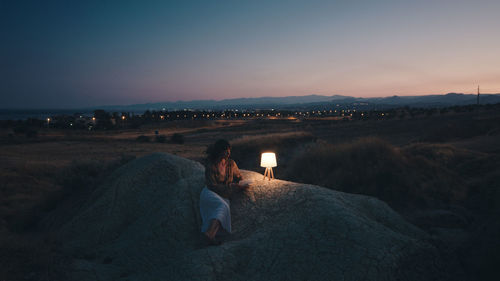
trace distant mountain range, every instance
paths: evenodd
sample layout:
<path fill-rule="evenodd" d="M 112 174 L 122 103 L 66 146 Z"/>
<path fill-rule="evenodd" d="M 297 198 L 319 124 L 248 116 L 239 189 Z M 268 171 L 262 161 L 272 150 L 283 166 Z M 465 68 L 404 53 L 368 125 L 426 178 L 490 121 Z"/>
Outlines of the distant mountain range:
<path fill-rule="evenodd" d="M 51 116 L 60 115 L 71 115 L 77 112 L 81 115 L 92 116 L 94 109 L 102 109 L 111 112 L 123 112 L 142 113 L 147 110 L 156 111 L 166 110 L 171 111 L 188 109 L 195 110 L 222 110 L 229 109 L 248 110 L 261 109 L 302 110 L 324 110 L 335 108 L 346 108 L 363 110 L 386 109 L 401 107 L 405 106 L 425 108 L 438 107 L 445 107 L 459 105 L 469 105 L 477 103 L 477 94 L 466 94 L 450 93 L 443 95 L 409 96 L 397 96 L 373 98 L 360 98 L 338 95 L 327 96 L 319 95 L 276 97 L 242 98 L 218 100 L 201 100 L 122 105 L 103 106 L 71 109 L 0 109 L 0 120 L 24 120 L 28 118 L 44 119 Z M 500 103 L 500 94 L 480 94 L 480 104 L 487 104 Z"/>
<path fill-rule="evenodd" d="M 122 106 L 117 105 L 113 106 L 102 106 L 98 108 L 110 111 L 126 111 L 135 112 L 149 110 L 175 110 L 192 109 L 211 110 L 234 109 L 291 109 L 326 108 L 334 106 L 351 107 L 356 107 L 365 109 L 384 108 L 390 108 L 406 106 L 415 107 L 444 107 L 458 105 L 477 104 L 477 94 L 448 93 L 444 95 L 404 96 L 397 96 L 373 98 L 358 98 L 349 96 L 335 95 L 330 96 L 318 95 L 275 97 L 241 98 L 218 100 L 202 100 L 184 101 L 137 104 Z M 485 104 L 500 103 L 500 94 L 480 94 L 480 104 Z"/>

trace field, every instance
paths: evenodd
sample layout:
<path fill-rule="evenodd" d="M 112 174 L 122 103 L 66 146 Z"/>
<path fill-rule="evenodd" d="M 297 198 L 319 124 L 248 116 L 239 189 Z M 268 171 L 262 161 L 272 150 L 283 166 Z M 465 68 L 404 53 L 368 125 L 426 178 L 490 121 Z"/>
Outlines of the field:
<path fill-rule="evenodd" d="M 408 220 L 431 234 L 442 246 L 444 255 L 457 255 L 469 274 L 487 281 L 491 273 L 499 272 L 494 266 L 498 261 L 500 226 L 498 222 L 500 191 L 500 111 L 495 109 L 467 112 L 451 112 L 426 116 L 363 121 L 321 120 L 290 120 L 284 119 L 260 120 L 180 121 L 146 126 L 132 130 L 94 131 L 77 131 L 48 129 L 40 130 L 35 138 L 13 134 L 10 129 L 0 130 L 0 280 L 15 280 L 24 278 L 30 271 L 35 277 L 31 280 L 48 280 L 59 274 L 57 264 L 65 259 L 57 255 L 57 245 L 40 243 L 49 235 L 37 224 L 46 214 L 72 198 L 88 194 L 116 168 L 132 159 L 156 152 L 171 153 L 203 163 L 207 146 L 220 138 L 228 139 L 233 146 L 232 154 L 241 169 L 263 172 L 259 164 L 260 153 L 269 150 L 276 151 L 279 165 L 275 170 L 275 176 L 282 179 L 315 184 L 342 191 L 374 196 L 386 202 Z M 175 134 L 182 136 L 180 140 L 170 138 Z M 157 139 L 155 131 L 166 138 Z"/>

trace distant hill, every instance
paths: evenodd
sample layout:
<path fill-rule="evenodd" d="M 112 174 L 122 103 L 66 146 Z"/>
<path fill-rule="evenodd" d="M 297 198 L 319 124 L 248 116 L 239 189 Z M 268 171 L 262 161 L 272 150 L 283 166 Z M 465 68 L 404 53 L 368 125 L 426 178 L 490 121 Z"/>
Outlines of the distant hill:
<path fill-rule="evenodd" d="M 140 104 L 136 104 L 124 106 L 102 106 L 98 108 L 106 109 L 143 110 L 156 110 L 165 108 L 166 110 L 185 109 L 221 109 L 234 108 L 238 109 L 243 108 L 270 108 L 273 106 L 278 106 L 276 107 L 314 103 L 326 103 L 338 100 L 344 100 L 352 97 L 337 95 L 330 96 L 316 95 L 308 95 L 306 96 L 269 97 L 249 98 L 241 98 L 218 100 L 197 100 L 187 101 L 165 102 Z"/>
<path fill-rule="evenodd" d="M 397 96 L 373 98 L 358 98 L 349 96 L 335 95 L 330 96 L 318 95 L 275 97 L 242 98 L 218 100 L 199 100 L 137 104 L 122 106 L 117 105 L 113 106 L 102 106 L 98 108 L 110 111 L 112 110 L 125 111 L 166 110 L 201 109 L 215 110 L 226 109 L 292 109 L 322 107 L 329 107 L 333 105 L 346 106 L 355 106 L 367 108 L 385 108 L 406 106 L 415 107 L 444 107 L 448 106 L 476 104 L 477 100 L 477 95 L 473 94 L 451 93 L 443 95 L 405 96 Z M 480 94 L 480 104 L 495 103 L 500 103 L 500 94 Z"/>

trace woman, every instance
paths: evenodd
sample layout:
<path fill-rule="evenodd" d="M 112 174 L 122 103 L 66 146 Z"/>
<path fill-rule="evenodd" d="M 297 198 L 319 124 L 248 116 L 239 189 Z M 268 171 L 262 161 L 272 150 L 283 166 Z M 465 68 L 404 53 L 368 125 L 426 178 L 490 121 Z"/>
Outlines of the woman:
<path fill-rule="evenodd" d="M 221 243 L 215 239 L 216 235 L 220 232 L 231 232 L 230 204 L 229 200 L 234 193 L 245 189 L 249 186 L 237 184 L 242 178 L 241 174 L 235 162 L 229 158 L 231 150 L 230 144 L 226 140 L 220 139 L 207 150 L 208 157 L 205 172 L 205 186 L 200 195 L 200 209 L 202 220 L 202 229 L 203 235 L 208 244 L 213 245 L 218 245 Z"/>

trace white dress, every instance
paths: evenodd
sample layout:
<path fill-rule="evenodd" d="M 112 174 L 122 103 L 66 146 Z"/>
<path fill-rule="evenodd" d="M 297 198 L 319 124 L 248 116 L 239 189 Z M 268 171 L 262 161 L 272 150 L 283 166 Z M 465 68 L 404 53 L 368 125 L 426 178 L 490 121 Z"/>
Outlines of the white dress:
<path fill-rule="evenodd" d="M 216 219 L 220 221 L 223 231 L 224 229 L 227 233 L 231 233 L 231 225 L 230 204 L 229 200 L 222 197 L 217 194 L 209 189 L 205 186 L 201 192 L 200 197 L 200 210 L 202 222 L 201 232 L 206 232 L 209 226 L 212 219 Z M 221 232 L 220 228 L 218 234 Z"/>

